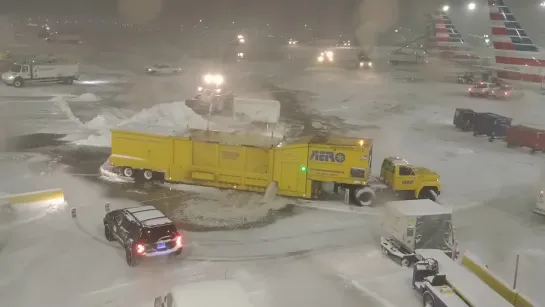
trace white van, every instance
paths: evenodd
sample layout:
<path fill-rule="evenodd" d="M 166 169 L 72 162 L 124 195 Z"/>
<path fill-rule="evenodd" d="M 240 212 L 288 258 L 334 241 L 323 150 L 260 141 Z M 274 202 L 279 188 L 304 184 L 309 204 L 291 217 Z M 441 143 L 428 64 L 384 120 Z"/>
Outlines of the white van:
<path fill-rule="evenodd" d="M 234 281 L 228 280 L 218 280 L 216 281 L 206 281 L 186 284 L 174 287 L 170 292 L 163 296 L 156 297 L 154 307 L 210 307 L 214 306 L 229 307 L 253 307 L 247 297 L 246 293 L 239 284 Z"/>

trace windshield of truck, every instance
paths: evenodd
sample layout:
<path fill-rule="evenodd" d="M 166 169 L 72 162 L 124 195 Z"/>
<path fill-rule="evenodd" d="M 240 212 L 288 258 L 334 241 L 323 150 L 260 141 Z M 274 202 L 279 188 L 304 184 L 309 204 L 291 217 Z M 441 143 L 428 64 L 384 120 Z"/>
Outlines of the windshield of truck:
<path fill-rule="evenodd" d="M 21 66 L 22 65 L 14 64 L 9 67 L 9 71 L 14 72 L 20 72 L 21 70 Z"/>

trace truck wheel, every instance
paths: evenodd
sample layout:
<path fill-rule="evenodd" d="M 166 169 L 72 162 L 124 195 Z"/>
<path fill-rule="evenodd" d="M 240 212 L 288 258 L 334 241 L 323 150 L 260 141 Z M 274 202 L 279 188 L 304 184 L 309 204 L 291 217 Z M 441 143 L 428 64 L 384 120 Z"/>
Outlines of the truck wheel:
<path fill-rule="evenodd" d="M 383 254 L 383 255 L 388 256 L 389 256 L 389 253 L 386 247 L 382 246 L 381 245 L 381 250 Z"/>
<path fill-rule="evenodd" d="M 152 179 L 154 174 L 153 173 L 151 170 L 144 170 L 143 174 L 142 174 L 144 178 L 144 179 L 148 181 Z"/>
<path fill-rule="evenodd" d="M 427 291 L 423 293 L 423 306 L 426 307 L 435 307 L 434 300 L 433 296 Z"/>
<path fill-rule="evenodd" d="M 133 169 L 129 167 L 124 167 L 126 168 L 123 168 L 122 172 L 125 177 L 133 177 L 134 173 Z"/>
<path fill-rule="evenodd" d="M 476 137 L 477 136 L 477 132 L 473 132 L 473 136 Z"/>
<path fill-rule="evenodd" d="M 67 85 L 69 85 L 73 84 L 73 81 L 75 81 L 71 78 L 67 78 L 63 80 L 63 83 Z"/>
<path fill-rule="evenodd" d="M 13 86 L 17 88 L 19 88 L 23 86 L 24 85 L 24 81 L 20 78 L 18 78 L 14 80 Z"/>
<path fill-rule="evenodd" d="M 438 193 L 437 189 L 436 188 L 426 187 L 424 189 L 423 187 L 418 196 L 418 199 L 429 199 L 433 201 L 436 201 Z"/>
<path fill-rule="evenodd" d="M 375 197 L 376 196 L 374 190 L 367 186 L 357 189 L 353 190 L 353 194 L 356 206 L 371 206 L 373 201 Z"/>
<path fill-rule="evenodd" d="M 404 267 L 409 267 L 411 263 L 410 260 L 409 260 L 405 258 L 406 259 L 402 259 L 401 262 L 401 266 Z"/>
<path fill-rule="evenodd" d="M 489 136 L 488 140 L 489 142 L 493 142 L 495 138 L 495 133 L 493 133 Z"/>
<path fill-rule="evenodd" d="M 136 255 L 132 252 L 130 248 L 127 248 L 125 249 L 126 253 L 126 260 L 127 264 L 131 267 L 134 267 L 138 265 L 138 263 Z"/>

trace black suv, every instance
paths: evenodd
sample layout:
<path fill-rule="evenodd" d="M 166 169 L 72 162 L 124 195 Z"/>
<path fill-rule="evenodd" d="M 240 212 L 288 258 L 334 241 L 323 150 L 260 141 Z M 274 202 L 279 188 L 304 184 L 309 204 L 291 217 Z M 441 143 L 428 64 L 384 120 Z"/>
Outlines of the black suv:
<path fill-rule="evenodd" d="M 136 266 L 141 258 L 162 255 L 177 255 L 181 254 L 183 247 L 183 239 L 171 220 L 153 206 L 142 206 L 115 210 L 107 213 L 103 219 L 105 236 L 108 241 L 112 241 L 116 240 L 125 248 L 127 264 L 132 267 Z"/>

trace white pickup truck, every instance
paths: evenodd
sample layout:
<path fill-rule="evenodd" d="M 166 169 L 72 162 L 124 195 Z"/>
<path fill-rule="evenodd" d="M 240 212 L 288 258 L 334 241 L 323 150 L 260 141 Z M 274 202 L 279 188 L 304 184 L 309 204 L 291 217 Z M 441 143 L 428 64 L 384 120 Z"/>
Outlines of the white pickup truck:
<path fill-rule="evenodd" d="M 155 65 L 148 67 L 145 68 L 146 73 L 152 75 L 168 75 L 177 74 L 182 72 L 182 68 L 172 66 L 167 64 L 155 64 Z"/>
<path fill-rule="evenodd" d="M 404 64 L 423 64 L 427 63 L 426 56 L 425 54 L 421 52 L 401 49 L 399 49 L 390 53 L 389 63 L 393 65 Z"/>
<path fill-rule="evenodd" d="M 9 67 L 9 71 L 2 74 L 2 82 L 7 85 L 11 85 L 18 88 L 22 87 L 29 83 L 48 82 L 57 82 L 69 85 L 70 84 L 79 79 L 79 64 L 49 63 L 44 63 L 26 62 L 22 64 L 14 64 Z"/>

